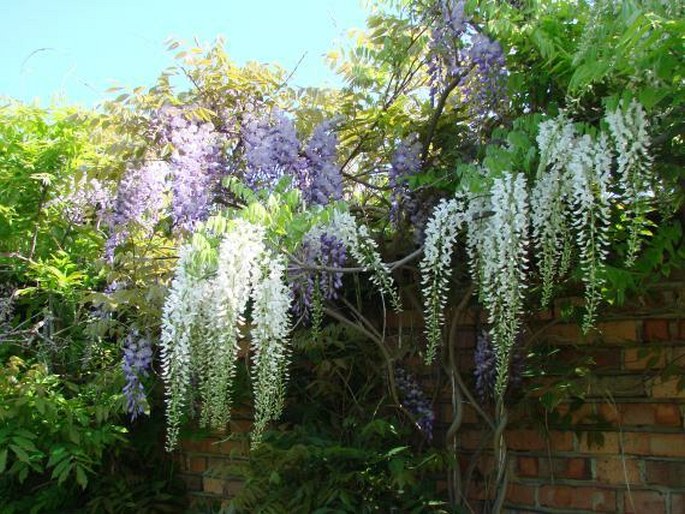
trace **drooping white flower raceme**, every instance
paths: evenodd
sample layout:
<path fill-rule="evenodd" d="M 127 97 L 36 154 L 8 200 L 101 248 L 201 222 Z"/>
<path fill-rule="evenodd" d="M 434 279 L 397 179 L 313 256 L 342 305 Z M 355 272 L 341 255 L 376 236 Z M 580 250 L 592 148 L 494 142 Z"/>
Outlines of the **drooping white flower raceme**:
<path fill-rule="evenodd" d="M 382 294 L 388 296 L 395 311 L 402 311 L 400 297 L 389 269 L 378 252 L 376 243 L 371 237 L 366 226 L 358 224 L 352 215 L 346 212 L 336 212 L 331 222 L 332 231 L 341 239 L 351 254 L 361 266 L 365 267 L 371 274 L 371 280 L 379 289 Z"/>
<path fill-rule="evenodd" d="M 231 229 L 225 235 L 216 254 L 206 246 L 199 246 L 197 242 L 182 247 L 178 264 L 165 304 L 162 321 L 162 361 L 163 377 L 166 387 L 167 411 L 167 449 L 173 449 L 177 441 L 180 421 L 191 394 L 190 387 L 191 379 L 195 381 L 201 402 L 200 421 L 202 425 L 217 428 L 225 425 L 230 419 L 231 395 L 243 318 L 251 292 L 260 276 L 258 266 L 265 248 L 263 228 L 241 220 L 235 220 Z"/>
<path fill-rule="evenodd" d="M 251 331 L 253 367 L 252 371 L 255 408 L 255 416 L 252 434 L 252 443 L 253 447 L 259 444 L 264 430 L 269 421 L 277 419 L 282 413 L 284 402 L 289 352 L 287 341 L 291 326 L 289 315 L 291 300 L 290 291 L 285 282 L 285 264 L 282 258 L 266 253 L 257 267 L 258 272 L 252 294 L 253 307 L 252 312 L 253 326 Z"/>
<path fill-rule="evenodd" d="M 490 206 L 492 214 L 484 218 L 479 228 L 485 235 L 479 242 L 479 286 L 481 298 L 487 311 L 497 363 L 497 375 L 495 385 L 495 390 L 498 396 L 503 394 L 508 381 L 509 359 L 520 329 L 528 263 L 528 227 L 529 223 L 527 186 L 523 175 L 506 172 L 502 177 L 494 180 L 490 192 Z"/>
<path fill-rule="evenodd" d="M 461 229 L 466 217 L 464 199 L 443 200 L 435 207 L 432 217 L 427 224 L 425 230 L 424 255 L 420 265 L 424 298 L 424 312 L 426 323 L 425 331 L 428 343 L 424 359 L 428 363 L 432 362 L 435 358 L 441 337 L 441 328 L 444 323 L 444 311 L 447 299 L 452 256 L 458 233 Z"/>
<path fill-rule="evenodd" d="M 645 230 L 648 224 L 646 216 L 650 208 L 650 204 L 654 195 L 651 182 L 651 170 L 653 159 L 649 149 L 651 143 L 648 131 L 648 124 L 645 112 L 641 104 L 634 99 L 626 107 L 622 101 L 615 111 L 607 113 L 605 117 L 617 152 L 617 171 L 620 194 L 625 200 L 625 209 L 624 213 L 628 220 L 629 224 L 628 250 L 626 260 L 627 267 L 633 265 L 641 246 L 641 235 Z"/>
<path fill-rule="evenodd" d="M 586 333 L 591 329 L 595 321 L 597 308 L 602 296 L 601 288 L 604 282 L 604 272 L 608 249 L 608 231 L 610 224 L 610 195 L 609 188 L 611 157 L 606 136 L 602 133 L 596 142 L 588 134 L 577 139 L 572 156 L 567 168 L 567 178 L 571 192 L 573 208 L 573 227 L 576 233 L 577 242 L 585 289 L 585 313 L 581 329 Z"/>
<path fill-rule="evenodd" d="M 541 123 L 537 140 L 540 156 L 540 160 L 537 177 L 531 192 L 531 221 L 533 238 L 542 284 L 542 307 L 547 306 L 551 298 L 554 279 L 567 273 L 570 262 L 569 254 L 570 232 L 568 209 L 570 192 L 564 171 L 571 158 L 576 136 L 573 124 L 562 114 L 555 118 Z"/>
<path fill-rule="evenodd" d="M 203 304 L 206 300 L 206 293 L 210 291 L 208 281 L 199 274 L 194 273 L 190 270 L 193 251 L 192 245 L 183 245 L 180 250 L 176 271 L 164 305 L 161 326 L 161 343 L 162 375 L 165 385 L 167 429 L 167 450 L 171 451 L 175 446 L 178 436 L 181 418 L 188 401 L 188 390 L 192 368 L 191 355 L 194 336 L 194 330 L 197 325 L 197 319 L 203 311 Z"/>
<path fill-rule="evenodd" d="M 251 290 L 255 285 L 259 276 L 258 263 L 265 251 L 264 239 L 265 233 L 264 228 L 241 220 L 235 220 L 233 228 L 224 237 L 219 247 L 217 269 L 212 281 L 213 287 L 208 296 L 208 306 L 211 310 L 208 316 L 208 328 L 204 340 L 198 341 L 200 368 L 199 387 L 202 399 L 201 423 L 216 428 L 224 426 L 230 418 L 231 398 L 231 389 L 235 373 L 244 316 Z"/>

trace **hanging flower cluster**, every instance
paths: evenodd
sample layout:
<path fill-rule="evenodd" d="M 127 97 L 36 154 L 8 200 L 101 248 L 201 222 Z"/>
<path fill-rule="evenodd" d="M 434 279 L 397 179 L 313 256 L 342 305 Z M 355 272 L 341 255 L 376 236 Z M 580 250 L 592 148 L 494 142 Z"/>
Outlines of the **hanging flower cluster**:
<path fill-rule="evenodd" d="M 392 157 L 390 170 L 388 176 L 388 181 L 391 188 L 391 199 L 390 220 L 396 226 L 400 225 L 403 216 L 413 217 L 419 209 L 418 202 L 408 186 L 409 178 L 418 173 L 421 169 L 420 155 L 421 151 L 421 145 L 417 133 L 412 133 L 399 144 Z"/>
<path fill-rule="evenodd" d="M 585 314 L 582 328 L 586 333 L 593 326 L 605 279 L 605 264 L 608 253 L 611 207 L 620 203 L 628 228 L 628 249 L 626 266 L 632 265 L 641 243 L 641 236 L 647 223 L 646 216 L 653 198 L 650 171 L 653 157 L 648 153 L 649 143 L 645 113 L 640 104 L 633 100 L 626 109 L 622 102 L 615 111 L 608 112 L 605 118 L 615 145 L 604 131 L 595 137 L 588 134 L 580 134 L 574 125 L 563 113 L 556 118 L 541 123 L 537 140 L 540 150 L 540 165 L 537 179 L 532 191 L 532 214 L 533 235 L 542 282 L 542 301 L 545 306 L 551 297 L 554 280 L 566 273 L 570 265 L 573 239 L 575 240 L 585 286 Z M 615 179 L 610 171 L 616 162 Z"/>
<path fill-rule="evenodd" d="M 172 149 L 169 158 L 150 158 L 137 167 L 129 168 L 120 182 L 109 218 L 110 236 L 106 244 L 106 257 L 111 259 L 117 247 L 127 239 L 134 227 L 148 235 L 164 213 L 165 208 L 170 207 L 174 227 L 189 232 L 197 223 L 206 219 L 212 211 L 214 199 L 227 166 L 223 149 L 224 138 L 211 123 L 201 121 L 188 112 L 178 107 L 164 106 L 152 115 L 148 131 L 161 147 Z"/>
<path fill-rule="evenodd" d="M 280 110 L 276 110 L 272 116 L 251 116 L 244 122 L 241 132 L 244 149 L 245 171 L 243 177 L 247 185 L 256 191 L 261 189 L 272 190 L 278 181 L 285 176 L 293 177 L 297 181 L 301 175 L 305 165 L 304 159 L 300 155 L 300 144 L 293 121 Z"/>
<path fill-rule="evenodd" d="M 301 265 L 293 268 L 290 274 L 289 279 L 294 299 L 292 309 L 295 315 L 305 320 L 309 320 L 316 307 L 314 303 L 318 300 L 334 300 L 338 298 L 338 292 L 342 286 L 342 271 L 327 271 L 321 268 L 344 268 L 347 258 L 347 252 L 343 241 L 334 235 L 324 231 L 322 227 L 314 227 L 303 239 L 296 256 Z"/>
<path fill-rule="evenodd" d="M 251 331 L 253 367 L 252 371 L 255 402 L 255 417 L 252 438 L 253 447 L 259 444 L 263 432 L 268 422 L 279 418 L 283 410 L 289 352 L 286 342 L 290 329 L 289 311 L 291 298 L 288 287 L 284 282 L 285 266 L 282 258 L 267 255 L 263 257 L 252 294 L 253 309 L 252 313 L 253 327 Z"/>
<path fill-rule="evenodd" d="M 390 300 L 395 309 L 400 309 L 400 300 L 388 268 L 382 261 L 366 227 L 358 224 L 349 213 L 335 212 L 330 223 L 315 226 L 305 237 L 302 247 L 308 249 L 308 257 L 289 270 L 295 283 L 289 287 L 286 282 L 286 260 L 267 247 L 265 228 L 240 219 L 207 225 L 213 235 L 208 239 L 200 233 L 194 234 L 192 242 L 181 247 L 177 267 L 163 310 L 161 339 L 162 373 L 166 386 L 167 414 L 167 447 L 170 451 L 176 444 L 182 415 L 195 398 L 200 400 L 200 424 L 214 428 L 222 428 L 230 419 L 232 389 L 246 312 L 251 312 L 251 348 L 255 414 L 252 445 L 257 445 L 268 423 L 280 416 L 283 406 L 289 356 L 287 338 L 291 328 L 290 311 L 299 308 L 303 310 L 313 309 L 315 291 L 327 299 L 335 299 L 343 277 L 337 269 L 344 264 L 348 252 L 365 268 L 372 272 L 372 280 Z M 218 234 L 222 235 L 218 248 L 209 242 Z M 293 295 L 291 288 L 302 296 Z"/>
<path fill-rule="evenodd" d="M 164 161 L 150 161 L 137 168 L 129 168 L 120 182 L 118 188 L 109 220 L 110 235 L 105 245 L 105 254 L 108 259 L 113 258 L 115 250 L 128 238 L 133 227 L 143 230 L 145 234 L 149 234 L 159 220 L 164 203 L 164 195 L 167 188 L 167 178 L 171 171 L 168 163 Z"/>
<path fill-rule="evenodd" d="M 371 279 L 382 294 L 390 298 L 391 304 L 395 311 L 401 311 L 401 301 L 388 267 L 382 260 L 377 250 L 377 244 L 370 236 L 368 229 L 365 225 L 358 225 L 353 216 L 346 212 L 336 212 L 331 223 L 331 227 L 334 232 L 344 243 L 352 256 L 371 273 Z"/>
<path fill-rule="evenodd" d="M 476 251 L 479 256 L 479 266 L 477 280 L 481 299 L 488 313 L 488 322 L 491 326 L 491 333 L 497 361 L 497 375 L 495 385 L 495 390 L 498 396 L 504 393 L 508 378 L 509 358 L 519 332 L 526 284 L 528 232 L 528 197 L 524 175 L 506 172 L 501 178 L 494 179 L 490 193 L 490 208 L 492 214 L 471 225 L 478 233 Z"/>
<path fill-rule="evenodd" d="M 293 186 L 301 189 L 304 200 L 309 204 L 325 205 L 342 197 L 342 176 L 340 167 L 337 163 L 337 138 L 334 131 L 336 119 L 326 120 L 316 126 L 309 141 L 303 148 L 298 138 L 293 120 L 288 117 L 279 109 L 271 116 L 250 116 L 243 125 L 241 133 L 244 150 L 244 166 L 243 177 L 248 186 L 256 191 L 262 189 L 272 191 L 282 177 L 291 177 Z"/>
<path fill-rule="evenodd" d="M 430 400 L 412 375 L 402 368 L 395 368 L 395 382 L 401 397 L 400 401 L 403 407 L 414 417 L 417 428 L 424 434 L 429 441 L 432 440 L 435 417 L 435 414 L 431 406 Z"/>
<path fill-rule="evenodd" d="M 489 333 L 484 330 L 478 333 L 474 355 L 475 367 L 474 366 L 475 389 L 480 400 L 484 402 L 493 398 L 497 374 L 497 360 L 496 356 Z M 513 350 L 511 360 L 509 367 L 507 390 L 510 391 L 520 387 L 522 383 L 525 360 L 525 355 L 517 339 L 517 344 Z"/>
<path fill-rule="evenodd" d="M 306 159 L 306 171 L 298 186 L 302 192 L 305 200 L 311 204 L 326 205 L 332 201 L 340 200 L 342 196 L 342 176 L 340 167 L 337 163 L 337 147 L 338 141 L 334 130 L 336 119 L 324 121 L 316 126 L 304 152 Z"/>
<path fill-rule="evenodd" d="M 152 353 L 151 342 L 149 338 L 141 336 L 136 328 L 127 335 L 124 344 L 124 348 L 122 362 L 122 368 L 126 382 L 123 389 L 123 392 L 126 398 L 126 408 L 132 420 L 136 419 L 138 415 L 142 414 L 146 411 L 147 405 L 147 399 L 144 386 L 141 379 L 148 376 L 152 361 Z"/>
<path fill-rule="evenodd" d="M 634 101 L 627 107 L 623 104 L 606 116 L 615 145 L 611 146 L 609 137 L 604 131 L 596 135 L 583 134 L 563 115 L 541 123 L 537 140 L 540 153 L 540 164 L 537 177 L 530 188 L 522 174 L 505 172 L 493 180 L 486 193 L 444 201 L 436 208 L 427 228 L 424 260 L 421 265 L 428 344 L 426 355 L 428 361 L 434 358 L 442 324 L 451 254 L 458 232 L 465 226 L 470 269 L 479 289 L 479 296 L 487 312 L 493 353 L 496 361 L 495 393 L 500 398 L 507 388 L 512 349 L 519 333 L 528 273 L 528 253 L 534 247 L 542 281 L 543 302 L 549 302 L 555 280 L 569 269 L 573 253 L 577 254 L 585 288 L 585 315 L 582 326 L 586 332 L 593 326 L 601 297 L 608 247 L 611 207 L 617 204 L 632 223 L 628 231 L 628 261 L 632 261 L 639 245 L 637 236 L 644 227 L 644 217 L 652 197 L 650 169 L 651 162 L 644 110 Z M 611 176 L 615 162 L 617 179 Z"/>
<path fill-rule="evenodd" d="M 430 79 L 430 94 L 432 99 L 457 76 L 460 90 L 472 115 L 478 118 L 491 113 L 504 96 L 504 86 L 507 74 L 503 50 L 498 42 L 492 40 L 482 33 L 465 15 L 465 0 L 438 0 L 432 10 L 430 49 L 428 64 L 428 71 Z"/>
<path fill-rule="evenodd" d="M 464 203 L 456 199 L 441 201 L 435 208 L 432 218 L 428 221 L 425 231 L 424 256 L 420 264 L 424 297 L 424 314 L 426 322 L 426 334 L 428 343 L 425 355 L 425 361 L 430 364 L 435 358 L 441 337 L 441 327 L 444 322 L 444 309 L 446 305 L 452 256 L 457 236 L 465 221 L 466 215 L 464 208 Z"/>
<path fill-rule="evenodd" d="M 650 174 L 653 158 L 649 151 L 650 139 L 648 132 L 648 124 L 643 107 L 634 98 L 627 106 L 623 103 L 613 112 L 607 113 L 606 120 L 618 155 L 617 159 L 618 167 L 617 174 L 619 179 L 618 184 L 620 191 L 630 207 L 625 213 L 629 226 L 628 251 L 626 261 L 626 266 L 632 266 L 641 246 L 641 235 L 648 224 L 646 217 L 653 197 L 651 174 Z"/>
<path fill-rule="evenodd" d="M 230 418 L 232 388 L 245 314 L 249 299 L 253 304 L 253 320 L 252 341 L 258 378 L 255 382 L 256 424 L 262 427 L 280 411 L 278 402 L 273 387 L 282 388 L 285 382 L 285 337 L 289 329 L 288 309 L 290 302 L 289 290 L 283 281 L 284 267 L 264 246 L 264 228 L 237 219 L 224 236 L 216 253 L 199 237 L 181 249 L 179 262 L 164 308 L 162 323 L 162 365 L 167 397 L 167 449 L 175 447 L 182 415 L 191 398 L 190 385 L 191 378 L 195 381 L 201 402 L 200 423 L 215 428 L 224 427 Z M 265 386 L 263 369 L 272 374 L 279 368 L 283 372 L 272 376 L 270 385 Z"/>

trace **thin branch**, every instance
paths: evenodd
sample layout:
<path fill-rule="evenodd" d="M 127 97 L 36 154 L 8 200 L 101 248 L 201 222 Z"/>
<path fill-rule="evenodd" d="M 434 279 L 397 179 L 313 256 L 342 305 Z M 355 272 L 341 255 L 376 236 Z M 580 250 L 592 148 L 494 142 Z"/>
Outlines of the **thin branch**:
<path fill-rule="evenodd" d="M 449 82 L 440 96 L 435 109 L 429 121 L 428 130 L 423 146 L 421 154 L 421 159 L 422 165 L 425 165 L 430 147 L 437 125 L 439 119 L 444 109 L 447 99 L 452 91 L 457 87 L 465 75 L 465 72 L 457 75 Z"/>

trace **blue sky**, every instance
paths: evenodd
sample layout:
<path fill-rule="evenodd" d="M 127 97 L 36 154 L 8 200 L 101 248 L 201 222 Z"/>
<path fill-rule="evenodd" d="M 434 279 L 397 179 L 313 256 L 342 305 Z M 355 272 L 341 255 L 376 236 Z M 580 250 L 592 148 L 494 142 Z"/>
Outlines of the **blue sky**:
<path fill-rule="evenodd" d="M 43 106 L 54 100 L 92 106 L 105 97 L 105 90 L 114 85 L 129 87 L 152 85 L 158 74 L 173 62 L 173 53 L 166 51 L 165 41 L 170 37 L 192 43 L 194 38 L 209 45 L 218 35 L 224 37 L 228 54 L 238 65 L 250 60 L 278 63 L 287 69 L 293 69 L 304 54 L 303 60 L 292 80 L 295 85 L 335 85 L 339 83 L 324 61 L 323 55 L 345 39 L 350 28 L 363 28 L 366 12 L 360 0 L 19 0 L 0 0 L 0 94 L 24 101 L 39 100 Z"/>

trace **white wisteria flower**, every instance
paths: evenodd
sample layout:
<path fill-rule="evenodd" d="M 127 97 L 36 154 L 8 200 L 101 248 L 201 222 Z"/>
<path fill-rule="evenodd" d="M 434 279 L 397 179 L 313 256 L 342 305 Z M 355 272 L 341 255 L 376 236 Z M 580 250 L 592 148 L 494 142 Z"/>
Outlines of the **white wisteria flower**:
<path fill-rule="evenodd" d="M 651 171 L 653 159 L 649 149 L 651 142 L 648 130 L 648 123 L 644 109 L 640 103 L 633 99 L 627 107 L 621 102 L 615 111 L 607 113 L 605 117 L 617 152 L 617 171 L 620 193 L 625 201 L 625 215 L 629 221 L 629 227 L 628 250 L 626 260 L 626 266 L 632 266 L 641 247 L 641 236 L 648 224 L 647 215 L 654 196 Z"/>
<path fill-rule="evenodd" d="M 277 419 L 282 413 L 284 401 L 289 353 L 287 341 L 291 326 L 289 312 L 291 300 L 290 291 L 284 280 L 285 276 L 285 264 L 282 258 L 266 253 L 260 264 L 261 269 L 252 292 L 253 308 L 252 316 L 253 324 L 251 332 L 253 369 L 252 368 L 255 411 L 255 416 L 252 434 L 252 443 L 253 447 L 260 443 L 262 434 L 268 422 Z"/>
<path fill-rule="evenodd" d="M 394 310 L 398 312 L 402 310 L 400 297 L 389 269 L 382 259 L 378 251 L 376 242 L 372 239 L 366 226 L 358 224 L 353 216 L 346 212 L 336 212 L 331 222 L 333 233 L 342 240 L 346 247 L 359 264 L 371 273 L 371 280 L 379 289 L 382 294 L 389 297 Z"/>
<path fill-rule="evenodd" d="M 426 320 L 426 333 L 428 344 L 424 358 L 425 362 L 429 364 L 434 360 L 441 337 L 441 328 L 444 323 L 444 311 L 447 299 L 452 256 L 458 233 L 461 229 L 466 219 L 465 205 L 464 199 L 442 200 L 435 208 L 425 228 L 424 256 L 420 264 L 422 290 L 424 301 L 424 312 Z"/>

